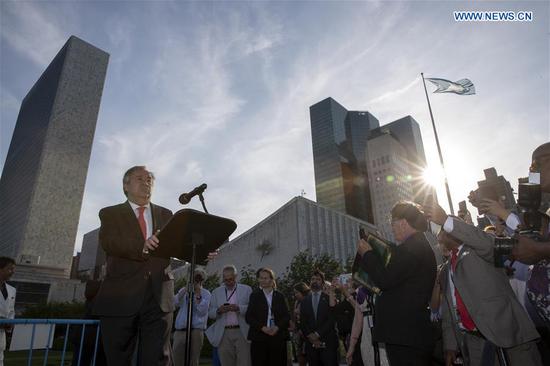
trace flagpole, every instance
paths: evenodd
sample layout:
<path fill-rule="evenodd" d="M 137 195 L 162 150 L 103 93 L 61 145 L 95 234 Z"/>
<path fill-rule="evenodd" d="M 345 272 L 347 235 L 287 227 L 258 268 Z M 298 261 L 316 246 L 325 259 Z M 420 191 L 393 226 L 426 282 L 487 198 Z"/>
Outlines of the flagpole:
<path fill-rule="evenodd" d="M 439 155 L 441 167 L 442 167 L 444 175 L 444 179 L 447 196 L 450 210 L 451 214 L 454 215 L 454 211 L 448 181 L 446 172 L 443 159 L 439 141 L 433 115 L 427 90 L 424 77 L 422 71 L 421 73 L 422 79 L 429 110 L 430 115 L 434 133 L 437 147 Z"/>

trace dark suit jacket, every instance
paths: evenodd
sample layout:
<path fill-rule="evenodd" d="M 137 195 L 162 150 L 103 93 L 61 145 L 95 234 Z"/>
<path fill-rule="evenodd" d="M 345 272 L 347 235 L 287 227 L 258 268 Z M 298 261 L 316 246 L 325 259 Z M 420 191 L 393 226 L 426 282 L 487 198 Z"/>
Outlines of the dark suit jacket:
<path fill-rule="evenodd" d="M 101 224 L 99 235 L 99 242 L 107 255 L 107 272 L 94 304 L 94 314 L 102 316 L 130 316 L 136 314 L 142 305 L 149 280 L 151 281 L 155 298 L 164 312 L 174 312 L 173 299 L 174 288 L 169 259 L 150 256 L 144 256 L 142 252 L 144 241 L 137 218 L 128 201 L 121 204 L 104 208 L 99 213 Z M 162 228 L 172 216 L 171 210 L 151 204 L 153 233 Z"/>
<path fill-rule="evenodd" d="M 326 293 L 321 293 L 318 306 L 317 315 L 317 319 L 315 319 L 312 301 L 312 293 L 305 297 L 300 306 L 300 327 L 305 337 L 312 332 L 316 332 L 319 334 L 321 341 L 326 343 L 328 347 L 338 343 L 336 328 L 335 327 L 335 317 L 333 309 L 330 308 L 329 303 L 329 297 Z M 308 341 L 306 343 L 309 348 L 312 344 Z"/>
<path fill-rule="evenodd" d="M 260 330 L 261 328 L 267 324 L 268 304 L 262 289 L 258 289 L 253 292 L 250 297 L 245 318 L 247 322 L 250 326 L 248 334 L 248 339 L 252 341 L 266 341 L 272 338 Z M 288 325 L 290 318 L 290 316 L 284 295 L 280 292 L 274 289 L 272 300 L 272 312 L 275 324 L 280 329 L 274 337 L 275 337 L 283 341 L 288 338 Z"/>
<path fill-rule="evenodd" d="M 374 341 L 380 342 L 417 347 L 428 349 L 433 346 L 433 338 L 430 321 L 428 307 L 436 277 L 436 260 L 429 243 L 423 233 L 416 233 L 399 245 L 393 248 L 390 262 L 385 268 L 379 256 L 373 251 L 366 252 L 363 257 L 362 266 L 382 292 L 376 300 L 375 309 Z"/>

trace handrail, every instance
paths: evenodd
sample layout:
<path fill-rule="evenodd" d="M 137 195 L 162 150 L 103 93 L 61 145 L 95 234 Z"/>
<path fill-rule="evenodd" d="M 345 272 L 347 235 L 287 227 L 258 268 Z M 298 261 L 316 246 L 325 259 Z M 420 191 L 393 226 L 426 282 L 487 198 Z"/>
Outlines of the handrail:
<path fill-rule="evenodd" d="M 32 332 L 30 340 L 27 362 L 28 366 L 32 366 L 32 355 L 36 329 L 36 325 L 50 325 L 47 344 L 45 349 L 43 366 L 47 364 L 49 353 L 49 345 L 52 340 L 53 334 L 53 329 L 54 325 L 66 325 L 65 336 L 60 365 L 64 365 L 70 326 L 73 325 L 78 325 L 82 326 L 79 344 L 77 366 L 81 366 L 81 360 L 82 356 L 87 325 L 97 325 L 97 330 L 95 331 L 94 352 L 93 350 L 92 366 L 95 366 L 99 339 L 99 320 L 85 319 L 32 319 L 28 318 L 10 319 L 0 318 L 0 324 L 10 324 L 15 325 L 17 324 L 32 325 Z"/>
<path fill-rule="evenodd" d="M 100 320 L 82 319 L 23 319 L 12 319 L 0 318 L 0 324 L 56 324 L 63 325 L 67 324 L 72 325 L 72 324 L 77 325 L 81 325 L 85 324 L 86 325 L 99 324 Z"/>

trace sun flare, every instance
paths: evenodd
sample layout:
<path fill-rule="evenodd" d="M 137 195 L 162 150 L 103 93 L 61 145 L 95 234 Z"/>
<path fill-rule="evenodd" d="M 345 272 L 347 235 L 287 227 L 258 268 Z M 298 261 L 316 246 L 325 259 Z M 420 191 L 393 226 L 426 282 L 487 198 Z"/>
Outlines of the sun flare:
<path fill-rule="evenodd" d="M 443 183 L 444 181 L 444 172 L 440 165 L 436 165 L 438 166 L 429 166 L 424 169 L 422 176 L 422 178 L 426 184 L 436 187 Z"/>

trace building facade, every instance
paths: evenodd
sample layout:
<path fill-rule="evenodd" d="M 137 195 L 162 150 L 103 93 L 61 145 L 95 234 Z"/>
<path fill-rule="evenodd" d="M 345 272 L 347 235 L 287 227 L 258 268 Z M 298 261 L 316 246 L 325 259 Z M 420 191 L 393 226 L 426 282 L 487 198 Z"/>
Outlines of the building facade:
<path fill-rule="evenodd" d="M 373 129 L 379 127 L 379 122 L 370 112 L 348 111 L 332 98 L 328 98 L 310 107 L 310 116 L 317 202 L 329 208 L 358 218 L 368 222 L 374 222 L 367 167 L 366 163 L 367 147 L 367 141 Z"/>
<path fill-rule="evenodd" d="M 388 239 L 394 242 L 394 236 L 392 230 L 390 221 L 391 215 L 391 210 L 394 204 L 402 200 L 412 200 L 414 196 L 411 170 L 406 149 L 402 146 L 390 132 L 387 132 L 370 139 L 368 143 L 369 169 L 369 174 L 370 184 L 373 200 L 373 205 L 375 221 L 377 227 L 382 234 Z"/>
<path fill-rule="evenodd" d="M 84 234 L 82 244 L 78 269 L 78 278 L 96 280 L 102 278 L 104 273 L 104 266 L 106 262 L 106 254 L 102 247 L 99 244 L 99 228 L 98 228 Z"/>
<path fill-rule="evenodd" d="M 107 53 L 72 35 L 23 99 L 0 180 L 0 221 L 0 254 L 14 258 L 17 263 L 17 271 L 13 278 L 14 283 L 28 282 L 49 285 L 55 280 L 69 279 L 79 217 L 87 172 L 109 57 Z"/>
<path fill-rule="evenodd" d="M 359 228 L 363 227 L 368 231 L 373 232 L 377 229 L 371 224 L 316 203 L 300 196 L 292 199 L 268 217 L 249 230 L 222 246 L 217 257 L 210 261 L 205 269 L 210 273 L 220 272 L 225 265 L 232 264 L 236 266 L 238 270 L 248 267 L 255 269 L 265 266 L 272 268 L 278 276 L 285 273 L 292 260 L 298 253 L 306 251 L 315 256 L 327 253 L 334 259 L 345 265 L 350 257 L 355 256 L 359 234 Z"/>
<path fill-rule="evenodd" d="M 427 165 L 420 128 L 418 122 L 410 116 L 407 116 L 394 121 L 380 127 L 379 131 L 382 133 L 391 133 L 392 137 L 399 142 L 406 152 L 406 159 L 409 165 L 409 173 L 411 176 L 411 180 L 413 195 L 408 199 L 421 204 L 432 198 L 436 199 L 435 189 L 425 183 L 422 177 Z"/>
<path fill-rule="evenodd" d="M 427 164 L 419 125 L 410 115 L 381 126 L 378 119 L 368 112 L 348 111 L 332 98 L 328 98 L 310 107 L 310 113 L 317 202 L 324 206 L 375 224 L 387 238 L 394 239 L 389 225 L 388 216 L 392 206 L 400 200 L 408 200 L 423 204 L 430 198 L 436 199 L 434 188 L 426 184 L 422 177 Z"/>

